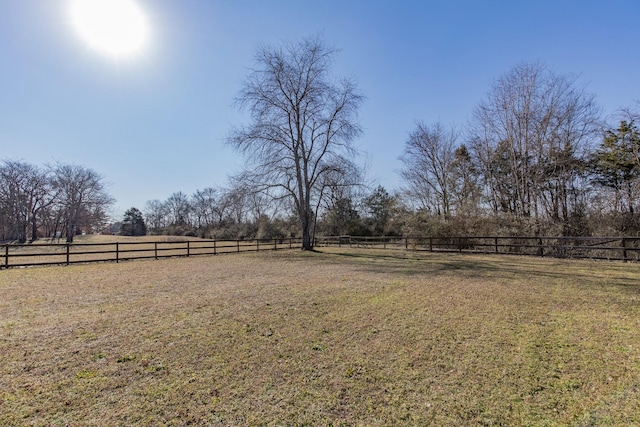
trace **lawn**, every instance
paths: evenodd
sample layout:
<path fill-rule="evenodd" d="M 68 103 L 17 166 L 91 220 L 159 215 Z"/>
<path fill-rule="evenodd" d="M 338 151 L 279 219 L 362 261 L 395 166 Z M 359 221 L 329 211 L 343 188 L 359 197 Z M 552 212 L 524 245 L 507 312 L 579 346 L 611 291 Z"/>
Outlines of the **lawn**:
<path fill-rule="evenodd" d="M 422 253 L 325 247 L 318 253 L 291 251 L 6 270 L 0 271 L 0 426 L 76 426 L 166 425 L 259 426 L 343 425 L 348 426 L 432 425 L 585 426 L 640 424 L 640 265 L 520 257 Z"/>

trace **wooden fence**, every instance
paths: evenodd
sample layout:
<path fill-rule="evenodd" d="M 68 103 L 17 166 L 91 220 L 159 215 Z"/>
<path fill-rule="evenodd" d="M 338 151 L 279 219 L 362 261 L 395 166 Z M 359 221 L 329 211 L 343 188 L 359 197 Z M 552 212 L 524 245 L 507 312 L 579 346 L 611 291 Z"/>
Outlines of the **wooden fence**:
<path fill-rule="evenodd" d="M 99 262 L 116 262 L 139 259 L 157 259 L 171 257 L 186 257 L 202 255 L 212 255 L 269 250 L 289 249 L 300 247 L 301 239 L 288 238 L 288 239 L 250 240 L 202 240 L 154 241 L 99 243 L 43 244 L 8 244 L 0 245 L 0 269 L 5 268 L 52 265 L 68 265 L 76 263 Z"/>
<path fill-rule="evenodd" d="M 500 236 L 434 237 L 416 238 L 388 236 L 377 237 L 331 236 L 316 238 L 316 246 L 337 246 L 443 252 L 512 254 L 572 258 L 602 259 L 640 262 L 640 237 L 504 237 Z M 65 265 L 92 262 L 116 262 L 140 259 L 157 259 L 171 257 L 184 257 L 299 248 L 301 244 L 300 238 L 255 240 L 196 240 L 96 243 L 46 244 L 0 244 L 0 269 L 5 268 L 52 265 Z"/>
<path fill-rule="evenodd" d="M 342 246 L 440 252 L 446 252 L 510 254 L 573 258 L 601 259 L 627 261 L 640 261 L 640 237 L 524 237 L 482 236 L 450 237 L 422 237 L 418 238 L 386 236 L 380 237 L 334 236 L 317 238 L 315 243 L 319 246 Z"/>

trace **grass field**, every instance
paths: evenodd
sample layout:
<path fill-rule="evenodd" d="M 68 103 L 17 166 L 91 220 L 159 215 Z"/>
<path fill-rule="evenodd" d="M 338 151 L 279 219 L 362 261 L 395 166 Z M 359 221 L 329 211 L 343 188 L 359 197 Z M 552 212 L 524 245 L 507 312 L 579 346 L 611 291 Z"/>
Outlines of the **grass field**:
<path fill-rule="evenodd" d="M 583 426 L 640 425 L 640 265 L 517 257 L 419 253 L 335 248 L 316 253 L 289 251 L 0 271 L 0 426 L 240 425 L 340 425 L 351 426 L 430 425 Z"/>

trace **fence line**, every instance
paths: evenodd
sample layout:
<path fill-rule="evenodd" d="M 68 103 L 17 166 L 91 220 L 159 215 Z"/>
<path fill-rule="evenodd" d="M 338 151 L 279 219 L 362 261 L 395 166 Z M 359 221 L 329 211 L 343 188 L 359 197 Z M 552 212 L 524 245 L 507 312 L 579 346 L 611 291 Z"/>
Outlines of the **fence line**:
<path fill-rule="evenodd" d="M 341 246 L 392 249 L 414 250 L 414 251 L 509 254 L 543 256 L 565 258 L 579 258 L 627 261 L 640 261 L 640 237 L 565 237 L 531 236 L 520 237 L 512 236 L 472 236 L 450 237 L 405 237 L 391 236 L 373 237 L 351 236 L 330 236 L 316 239 L 316 245 L 321 246 Z"/>
<path fill-rule="evenodd" d="M 371 237 L 357 236 L 316 237 L 315 246 L 340 246 L 438 252 L 483 253 L 529 255 L 568 258 L 584 258 L 640 262 L 640 237 L 553 237 L 475 236 L 453 237 L 421 237 L 417 238 L 392 236 Z M 158 259 L 172 257 L 183 257 L 287 249 L 299 247 L 301 239 L 289 238 L 284 239 L 228 240 L 199 240 L 96 243 L 5 244 L 0 246 L 0 269 L 19 267 L 54 265 L 66 265 L 91 262 L 116 262 L 141 259 Z"/>
<path fill-rule="evenodd" d="M 100 262 L 116 262 L 141 259 L 156 259 L 172 257 L 186 257 L 204 255 L 213 255 L 271 250 L 291 249 L 300 244 L 302 239 L 289 238 L 282 239 L 228 240 L 181 240 L 164 242 L 158 241 L 97 243 L 66 243 L 10 244 L 0 245 L 0 269 L 20 267 L 55 265 L 68 265 L 77 263 Z"/>

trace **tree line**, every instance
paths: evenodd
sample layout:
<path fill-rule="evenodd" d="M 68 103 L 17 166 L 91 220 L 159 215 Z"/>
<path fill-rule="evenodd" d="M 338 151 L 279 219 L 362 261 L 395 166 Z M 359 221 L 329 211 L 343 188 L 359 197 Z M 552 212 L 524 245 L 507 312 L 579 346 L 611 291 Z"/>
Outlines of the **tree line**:
<path fill-rule="evenodd" d="M 115 228 L 123 235 L 159 234 L 193 236 L 211 239 L 264 239 L 302 237 L 295 207 L 272 199 L 243 187 L 209 187 L 189 195 L 177 191 L 164 200 L 151 200 L 146 203 L 142 212 L 136 208 L 129 209 Z M 332 235 L 348 234 L 361 235 L 379 235 L 390 231 L 388 225 L 391 221 L 397 199 L 380 186 L 370 191 L 364 186 L 341 187 L 340 196 L 326 196 L 325 203 L 312 213 L 312 238 L 317 234 Z"/>
<path fill-rule="evenodd" d="M 336 51 L 326 48 L 320 39 L 311 39 L 279 48 L 267 47 L 257 52 L 256 65 L 238 98 L 238 105 L 250 113 L 251 124 L 232 131 L 228 142 L 247 158 L 248 169 L 233 178 L 244 185 L 235 197 L 248 197 L 264 207 L 267 200 L 278 201 L 278 208 L 286 207 L 289 229 L 294 215 L 304 243 L 317 233 L 338 234 L 466 235 L 473 234 L 552 235 L 637 234 L 640 230 L 637 193 L 640 187 L 640 142 L 638 129 L 639 113 L 628 110 L 622 113 L 616 126 L 605 123 L 595 97 L 572 76 L 555 73 L 541 62 L 520 63 L 494 81 L 465 128 L 420 121 L 409 135 L 402 156 L 402 187 L 391 195 L 383 187 L 365 186 L 361 169 L 357 166 L 356 153 L 350 142 L 360 133 L 356 112 L 363 98 L 352 81 L 330 77 L 331 58 Z M 242 223 L 243 214 L 236 214 L 235 223 Z"/>
<path fill-rule="evenodd" d="M 135 235 L 147 233 L 189 235 L 218 239 L 300 237 L 303 249 L 311 249 L 316 234 L 405 235 L 554 235 L 571 236 L 640 233 L 638 194 L 640 187 L 640 113 L 631 109 L 622 112 L 613 125 L 604 121 L 596 99 L 574 76 L 557 74 L 541 62 L 520 63 L 495 80 L 465 127 L 419 120 L 405 142 L 401 169 L 402 187 L 391 194 L 384 188 L 367 182 L 353 142 L 361 133 L 357 113 L 364 99 L 353 79 L 338 78 L 331 73 L 336 50 L 326 46 L 319 37 L 276 46 L 262 46 L 256 54 L 254 65 L 236 99 L 236 105 L 248 114 L 250 123 L 231 129 L 226 142 L 245 158 L 246 169 L 229 178 L 229 187 L 208 187 L 193 194 L 173 193 L 167 200 L 149 200 L 142 211 L 131 207 L 119 224 L 121 234 Z M 57 165 L 40 168 L 21 162 L 5 161 L 0 172 L 0 239 L 16 241 L 62 235 L 70 242 L 79 231 L 98 230 L 113 199 L 105 192 L 101 177 L 90 169 L 71 165 Z"/>
<path fill-rule="evenodd" d="M 594 96 L 578 85 L 574 77 L 554 73 L 541 63 L 523 63 L 516 66 L 494 82 L 485 98 L 477 107 L 467 128 L 463 132 L 436 122 L 432 124 L 418 123 L 406 143 L 401 174 L 405 182 L 404 194 L 418 212 L 458 228 L 457 233 L 470 234 L 486 231 L 492 233 L 505 230 L 492 229 L 486 225 L 495 222 L 512 229 L 514 233 L 563 235 L 567 236 L 601 234 L 637 234 L 640 230 L 640 218 L 637 211 L 640 186 L 640 135 L 637 125 L 640 115 L 629 109 L 621 113 L 617 125 L 604 124 Z"/>
<path fill-rule="evenodd" d="M 256 192 L 250 191 L 241 186 L 228 188 L 222 187 L 208 187 L 188 195 L 182 191 L 174 192 L 165 200 L 156 199 L 147 201 L 143 210 L 145 225 L 149 233 L 158 234 L 197 236 L 202 238 L 223 239 L 290 237 L 296 225 L 287 217 L 282 217 L 279 207 L 274 201 Z"/>
<path fill-rule="evenodd" d="M 22 243 L 44 237 L 54 239 L 64 238 L 66 242 L 72 242 L 74 237 L 81 233 L 89 233 L 101 231 L 108 221 L 108 209 L 114 200 L 106 191 L 103 179 L 98 173 L 86 167 L 69 164 L 59 164 L 41 167 L 22 161 L 4 160 L 0 165 L 0 241 L 10 241 Z"/>

